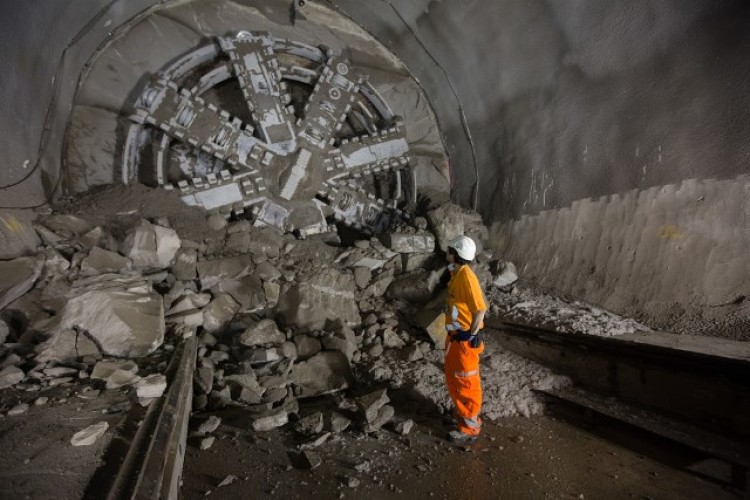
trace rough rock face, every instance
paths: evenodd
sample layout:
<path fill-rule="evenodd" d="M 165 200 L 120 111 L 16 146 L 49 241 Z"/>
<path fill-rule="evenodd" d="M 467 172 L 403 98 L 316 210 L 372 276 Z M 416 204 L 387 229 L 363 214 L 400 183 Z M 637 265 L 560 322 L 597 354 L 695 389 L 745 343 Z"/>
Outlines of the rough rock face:
<path fill-rule="evenodd" d="M 153 225 L 143 218 L 138 225 L 127 235 L 120 248 L 121 253 L 131 259 L 134 267 L 139 269 L 158 268 L 165 268 L 169 266 L 180 246 L 180 240 L 175 231 L 169 228 Z"/>
<path fill-rule="evenodd" d="M 65 331 L 74 330 L 82 332 L 97 345 L 103 354 L 121 357 L 137 357 L 146 355 L 154 351 L 163 342 L 165 333 L 163 299 L 152 291 L 149 282 L 106 274 L 91 278 L 81 279 L 71 290 L 71 297 L 65 306 L 55 335 L 64 335 Z M 48 356 L 54 356 L 54 352 L 48 352 Z"/>
<path fill-rule="evenodd" d="M 353 276 L 349 273 L 332 268 L 327 268 L 313 272 L 305 281 L 298 281 L 281 293 L 277 309 L 277 317 L 283 325 L 295 325 L 304 329 L 315 329 L 322 328 L 327 320 L 334 320 L 339 319 L 350 325 L 357 325 L 360 321 L 359 311 L 355 299 L 355 285 Z"/>

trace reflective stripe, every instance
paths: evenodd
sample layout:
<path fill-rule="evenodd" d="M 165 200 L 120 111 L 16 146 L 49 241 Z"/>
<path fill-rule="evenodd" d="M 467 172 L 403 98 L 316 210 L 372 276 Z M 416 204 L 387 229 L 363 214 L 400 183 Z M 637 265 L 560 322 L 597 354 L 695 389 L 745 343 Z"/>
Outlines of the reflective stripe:
<path fill-rule="evenodd" d="M 475 369 L 467 372 L 461 371 L 456 371 L 455 370 L 454 375 L 458 377 L 468 377 L 475 376 L 479 374 L 479 370 Z"/>
<path fill-rule="evenodd" d="M 462 417 L 462 419 L 467 427 L 469 427 L 475 429 L 480 429 L 481 427 L 481 422 L 478 417 L 475 419 L 470 418 Z"/>

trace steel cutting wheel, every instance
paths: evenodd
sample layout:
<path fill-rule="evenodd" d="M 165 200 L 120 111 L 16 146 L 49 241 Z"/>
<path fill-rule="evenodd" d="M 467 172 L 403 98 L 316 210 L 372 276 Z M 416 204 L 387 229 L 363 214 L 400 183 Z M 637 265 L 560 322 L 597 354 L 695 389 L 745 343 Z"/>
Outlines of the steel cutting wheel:
<path fill-rule="evenodd" d="M 251 213 L 257 225 L 272 225 L 288 231 L 312 234 L 329 230 L 328 220 L 332 219 L 367 232 L 381 231 L 393 217 L 403 215 L 397 207 L 401 191 L 401 170 L 409 167 L 408 148 L 403 124 L 362 73 L 339 52 L 273 37 L 266 33 L 252 33 L 243 31 L 192 51 L 154 77 L 136 99 L 124 150 L 123 182 L 137 181 L 178 190 L 186 203 L 222 213 Z"/>

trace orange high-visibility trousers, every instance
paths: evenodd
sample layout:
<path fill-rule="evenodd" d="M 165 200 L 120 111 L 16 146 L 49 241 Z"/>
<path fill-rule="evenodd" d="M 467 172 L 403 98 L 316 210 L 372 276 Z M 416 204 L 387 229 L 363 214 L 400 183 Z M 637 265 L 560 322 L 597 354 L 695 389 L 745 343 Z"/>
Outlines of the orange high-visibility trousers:
<path fill-rule="evenodd" d="M 482 403 L 482 392 L 479 365 L 479 355 L 484 351 L 484 342 L 478 348 L 472 348 L 468 341 L 454 342 L 447 340 L 446 345 L 445 366 L 444 366 L 447 388 L 455 409 L 455 415 L 458 425 L 458 430 L 468 435 L 476 436 L 480 434 L 482 421 L 479 417 Z"/>

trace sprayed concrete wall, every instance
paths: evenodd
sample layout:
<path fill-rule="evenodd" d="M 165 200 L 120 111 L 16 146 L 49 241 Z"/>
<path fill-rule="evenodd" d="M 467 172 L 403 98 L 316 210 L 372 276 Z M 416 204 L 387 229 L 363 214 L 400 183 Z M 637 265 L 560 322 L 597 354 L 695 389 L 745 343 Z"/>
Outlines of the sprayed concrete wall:
<path fill-rule="evenodd" d="M 742 175 L 731 179 L 691 179 L 679 183 L 596 198 L 582 199 L 563 209 L 547 211 L 492 226 L 491 235 L 495 249 L 511 260 L 522 263 L 519 267 L 520 275 L 544 288 L 553 288 L 579 298 L 600 304 L 609 309 L 635 316 L 653 325 L 681 333 L 705 334 L 750 341 L 750 309 L 744 299 L 750 295 L 750 262 L 747 251 L 750 246 L 750 175 Z"/>
<path fill-rule="evenodd" d="M 518 263 L 525 281 L 560 290 L 665 329 L 736 337 L 748 329 L 747 280 L 750 274 L 742 256 L 748 252 L 747 176 L 750 171 L 750 57 L 750 3 L 741 1 L 679 0 L 644 0 L 621 2 L 542 0 L 456 1 L 372 2 L 365 11 L 353 8 L 356 1 L 337 1 L 400 55 L 426 88 L 437 112 L 451 157 L 455 199 L 463 205 L 475 205 L 488 223 L 495 223 L 493 247 L 502 255 Z"/>

